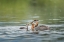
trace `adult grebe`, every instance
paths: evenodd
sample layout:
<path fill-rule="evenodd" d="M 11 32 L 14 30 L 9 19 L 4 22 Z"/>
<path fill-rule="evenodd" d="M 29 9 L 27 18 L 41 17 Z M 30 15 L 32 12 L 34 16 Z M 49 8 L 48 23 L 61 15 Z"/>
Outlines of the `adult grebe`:
<path fill-rule="evenodd" d="M 44 25 L 42 25 L 38 26 L 38 20 L 34 20 L 31 24 L 33 25 L 31 27 L 33 32 L 35 30 L 37 31 L 40 30 L 38 31 L 49 30 L 49 27 Z"/>

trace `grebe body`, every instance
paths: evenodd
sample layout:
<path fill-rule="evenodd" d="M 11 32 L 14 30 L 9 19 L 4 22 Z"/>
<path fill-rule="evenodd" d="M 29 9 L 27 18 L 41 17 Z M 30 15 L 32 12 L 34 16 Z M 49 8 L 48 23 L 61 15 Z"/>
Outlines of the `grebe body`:
<path fill-rule="evenodd" d="M 49 30 L 50 28 L 49 27 L 44 25 L 42 25 L 35 27 L 35 30 L 38 31 L 39 30 L 40 31 Z"/>

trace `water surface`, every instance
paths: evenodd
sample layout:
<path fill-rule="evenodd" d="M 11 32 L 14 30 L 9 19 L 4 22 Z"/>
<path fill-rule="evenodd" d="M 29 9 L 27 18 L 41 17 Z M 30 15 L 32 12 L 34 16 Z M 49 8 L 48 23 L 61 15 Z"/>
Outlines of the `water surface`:
<path fill-rule="evenodd" d="M 64 0 L 0 0 L 0 42 L 64 42 Z M 45 25 L 49 26 L 51 30 L 49 31 L 38 32 L 40 33 L 38 34 L 30 33 L 29 31 L 21 30 L 18 28 L 25 26 L 26 26 L 26 24 L 34 20 L 35 19 L 39 20 L 39 25 Z"/>

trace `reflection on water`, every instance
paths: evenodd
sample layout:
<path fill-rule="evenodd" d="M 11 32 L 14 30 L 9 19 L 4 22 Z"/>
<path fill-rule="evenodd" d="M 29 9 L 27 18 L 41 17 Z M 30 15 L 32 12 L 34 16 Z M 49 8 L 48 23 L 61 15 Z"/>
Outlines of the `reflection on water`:
<path fill-rule="evenodd" d="M 24 0 L 26 1 L 22 0 L 8 0 L 10 1 L 6 0 L 2 1 L 4 0 L 0 0 L 0 7 L 1 5 L 0 10 L 0 21 L 3 22 L 19 22 L 23 23 L 22 20 L 33 20 L 34 19 L 43 20 L 39 23 L 50 24 L 63 24 L 64 22 L 64 4 L 63 6 L 64 1 L 62 0 L 47 0 L 49 1 L 45 0 Z"/>

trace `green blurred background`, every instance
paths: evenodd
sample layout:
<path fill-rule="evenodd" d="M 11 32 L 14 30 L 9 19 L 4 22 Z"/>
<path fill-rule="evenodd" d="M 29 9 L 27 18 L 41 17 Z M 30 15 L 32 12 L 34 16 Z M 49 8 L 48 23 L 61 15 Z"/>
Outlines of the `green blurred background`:
<path fill-rule="evenodd" d="M 0 22 L 16 22 L 25 23 L 25 21 L 30 20 L 28 21 L 36 19 L 40 20 L 40 23 L 47 24 L 63 24 L 64 22 L 64 0 L 0 0 Z"/>

